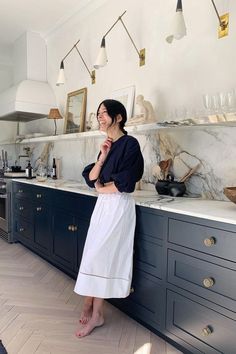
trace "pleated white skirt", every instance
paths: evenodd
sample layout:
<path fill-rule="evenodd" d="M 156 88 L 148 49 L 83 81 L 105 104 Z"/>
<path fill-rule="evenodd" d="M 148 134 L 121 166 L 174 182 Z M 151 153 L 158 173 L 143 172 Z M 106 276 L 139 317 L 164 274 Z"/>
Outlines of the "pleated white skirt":
<path fill-rule="evenodd" d="M 129 194 L 116 192 L 112 194 L 99 194 L 91 219 L 84 249 L 81 263 L 74 291 L 81 295 L 102 298 L 123 298 L 129 296 L 132 277 L 133 253 L 134 234 L 136 221 L 135 204 L 133 197 Z"/>

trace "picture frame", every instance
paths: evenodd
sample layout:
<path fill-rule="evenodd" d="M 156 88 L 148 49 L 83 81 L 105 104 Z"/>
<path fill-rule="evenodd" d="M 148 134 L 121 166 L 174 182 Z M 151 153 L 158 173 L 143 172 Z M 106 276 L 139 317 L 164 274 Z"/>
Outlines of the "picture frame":
<path fill-rule="evenodd" d="M 112 92 L 111 94 L 111 98 L 116 100 L 120 102 L 125 106 L 127 113 L 127 120 L 132 117 L 133 112 L 134 100 L 135 90 L 135 86 L 130 86 L 120 89 L 118 89 Z"/>
<path fill-rule="evenodd" d="M 84 131 L 85 123 L 86 105 L 87 99 L 87 88 L 83 88 L 78 90 L 71 92 L 67 94 L 67 99 L 66 110 L 64 128 L 64 134 L 76 133 L 77 132 L 82 132 Z"/>

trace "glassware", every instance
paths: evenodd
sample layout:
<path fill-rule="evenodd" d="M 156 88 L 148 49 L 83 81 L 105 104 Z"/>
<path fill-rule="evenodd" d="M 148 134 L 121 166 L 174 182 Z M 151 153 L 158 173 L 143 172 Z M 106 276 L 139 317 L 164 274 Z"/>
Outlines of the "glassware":
<path fill-rule="evenodd" d="M 47 179 L 47 168 L 43 162 L 40 162 L 37 169 L 36 173 L 36 177 L 37 181 L 42 182 L 46 181 Z"/>

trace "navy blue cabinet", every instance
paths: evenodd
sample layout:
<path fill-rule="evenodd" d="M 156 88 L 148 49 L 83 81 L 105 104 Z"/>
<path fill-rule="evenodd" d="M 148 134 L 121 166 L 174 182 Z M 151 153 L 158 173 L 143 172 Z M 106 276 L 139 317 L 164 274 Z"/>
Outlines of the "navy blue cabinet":
<path fill-rule="evenodd" d="M 143 324 L 174 342 L 178 348 L 185 353 L 198 354 L 236 354 L 236 342 L 234 337 L 236 332 L 236 226 L 208 220 L 137 206 L 137 220 L 135 233 L 133 275 L 132 283 L 129 296 L 125 299 L 111 299 L 112 303 Z M 75 278 L 79 268 L 91 216 L 97 198 L 79 194 L 44 188 L 38 188 L 22 183 L 14 182 L 14 232 L 17 239 L 71 276 Z"/>
<path fill-rule="evenodd" d="M 14 233 L 14 238 L 40 255 L 71 276 L 75 278 L 78 272 L 88 229 L 91 215 L 95 205 L 96 199 L 95 197 L 86 196 L 75 193 L 65 192 L 18 182 L 13 182 L 13 192 L 14 213 L 13 217 Z"/>
<path fill-rule="evenodd" d="M 215 354 L 219 353 L 228 354 L 236 354 L 236 343 L 235 339 L 236 323 L 236 259 L 235 255 L 236 237 L 236 226 L 190 217 L 184 217 L 179 215 L 169 214 L 168 223 L 169 228 L 167 244 L 167 302 L 166 335 L 194 354 L 203 353 Z"/>
<path fill-rule="evenodd" d="M 91 215 L 95 205 L 96 199 L 95 197 L 86 196 L 78 194 L 61 191 L 53 191 L 52 224 L 52 257 L 56 264 L 73 277 L 77 276 L 78 271 L 80 264 L 86 237 Z"/>
<path fill-rule="evenodd" d="M 50 233 L 50 214 L 49 212 L 50 190 L 15 182 L 17 183 L 13 183 L 13 203 L 14 207 L 13 226 L 14 238 L 20 241 L 27 246 L 38 251 L 42 255 L 49 255 L 50 241 L 49 243 Z"/>

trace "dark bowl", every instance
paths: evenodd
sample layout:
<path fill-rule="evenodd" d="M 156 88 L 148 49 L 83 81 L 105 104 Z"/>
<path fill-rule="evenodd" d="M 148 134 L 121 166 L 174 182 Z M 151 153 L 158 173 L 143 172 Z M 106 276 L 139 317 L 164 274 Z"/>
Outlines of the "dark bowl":
<path fill-rule="evenodd" d="M 170 195 L 174 197 L 179 197 L 184 195 L 186 191 L 186 187 L 184 182 L 180 182 L 175 181 L 171 182 L 170 182 L 168 186 L 169 194 Z"/>
<path fill-rule="evenodd" d="M 158 194 L 165 195 L 169 195 L 169 189 L 168 189 L 170 182 L 169 180 L 158 180 L 156 184 L 155 183 L 156 192 L 157 190 Z"/>
<path fill-rule="evenodd" d="M 12 173 L 13 172 L 20 172 L 21 170 L 21 166 L 11 166 Z"/>

